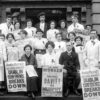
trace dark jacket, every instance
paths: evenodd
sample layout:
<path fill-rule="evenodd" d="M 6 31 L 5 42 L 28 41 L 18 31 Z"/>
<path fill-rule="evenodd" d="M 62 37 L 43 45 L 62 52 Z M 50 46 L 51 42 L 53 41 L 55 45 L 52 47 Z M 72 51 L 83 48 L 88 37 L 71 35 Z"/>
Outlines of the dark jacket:
<path fill-rule="evenodd" d="M 46 22 L 45 24 L 43 37 L 46 38 L 46 33 L 48 29 L 48 26 Z M 40 23 L 38 23 L 34 26 L 37 28 L 38 31 L 38 29 L 41 30 L 40 27 Z"/>
<path fill-rule="evenodd" d="M 21 58 L 20 61 L 25 61 L 26 63 L 26 65 L 33 65 L 35 68 L 37 65 L 37 64 L 35 56 L 32 54 L 28 57 L 27 57 L 25 53 Z"/>
<path fill-rule="evenodd" d="M 38 90 L 37 85 L 37 77 L 29 77 L 27 73 L 26 72 L 27 82 L 27 91 L 29 92 L 33 91 L 31 92 L 36 91 Z M 31 54 L 28 58 L 25 53 L 21 58 L 20 62 L 21 61 L 25 61 L 26 63 L 26 65 L 33 65 L 35 68 L 37 64 L 36 61 L 35 56 Z"/>
<path fill-rule="evenodd" d="M 78 70 L 79 68 L 79 61 L 77 53 L 76 54 L 73 50 L 71 53 L 72 54 L 68 54 L 67 50 L 66 52 L 63 52 L 60 57 L 59 62 L 61 65 L 64 65 L 64 69 L 65 69 L 69 72 L 74 72 Z"/>

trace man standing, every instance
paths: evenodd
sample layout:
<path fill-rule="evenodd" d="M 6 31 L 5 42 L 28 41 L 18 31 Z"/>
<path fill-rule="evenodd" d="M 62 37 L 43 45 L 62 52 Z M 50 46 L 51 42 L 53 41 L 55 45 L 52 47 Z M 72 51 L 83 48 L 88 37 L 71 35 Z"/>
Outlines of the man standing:
<path fill-rule="evenodd" d="M 92 68 L 98 66 L 99 63 L 100 65 L 100 42 L 97 37 L 97 31 L 95 30 L 91 30 L 90 39 L 86 44 L 85 47 L 85 59 L 84 57 L 86 66 L 90 68 L 91 67 Z"/>
<path fill-rule="evenodd" d="M 12 24 L 12 16 L 8 15 L 6 19 L 6 22 L 1 24 L 0 25 L 0 29 L 3 35 L 4 33 L 5 37 L 8 33 L 12 33 L 14 30 L 14 26 Z"/>
<path fill-rule="evenodd" d="M 45 21 L 45 14 L 46 13 L 42 12 L 38 15 L 39 17 L 40 22 L 38 24 L 37 23 L 35 27 L 38 29 L 41 29 L 39 30 L 43 31 L 44 34 L 43 35 L 44 38 L 46 38 L 47 25 L 47 23 Z"/>
<path fill-rule="evenodd" d="M 78 20 L 77 16 L 73 15 L 72 14 L 71 20 L 72 18 L 72 24 L 68 27 L 67 31 L 69 32 L 67 33 L 74 32 L 76 33 L 83 32 L 84 28 L 84 26 L 78 22 Z"/>
<path fill-rule="evenodd" d="M 64 73 L 64 77 L 63 81 L 64 81 L 63 87 L 64 91 L 63 91 L 65 96 L 68 96 L 70 91 L 70 81 L 73 81 L 71 82 L 72 84 L 74 93 L 77 95 L 81 95 L 80 94 L 77 90 L 78 87 L 80 82 L 80 76 L 78 72 L 79 68 L 79 63 L 78 56 L 72 49 L 73 47 L 70 41 L 67 40 L 66 46 L 67 48 L 67 50 L 61 54 L 59 61 L 60 64 L 63 65 L 64 65 L 63 71 Z"/>

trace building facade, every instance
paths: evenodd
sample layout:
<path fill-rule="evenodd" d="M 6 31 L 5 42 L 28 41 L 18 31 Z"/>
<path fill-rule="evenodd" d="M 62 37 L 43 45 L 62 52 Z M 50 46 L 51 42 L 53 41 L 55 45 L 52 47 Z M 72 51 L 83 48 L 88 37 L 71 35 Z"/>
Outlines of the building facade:
<path fill-rule="evenodd" d="M 0 22 L 4 22 L 7 14 L 12 14 L 12 15 L 17 12 L 20 16 L 20 19 L 23 23 L 27 18 L 31 18 L 33 21 L 33 25 L 37 23 L 38 22 L 38 18 L 37 15 L 41 12 L 45 12 L 46 14 L 46 21 L 48 22 L 53 19 L 54 20 L 57 22 L 62 19 L 66 19 L 67 21 L 68 26 L 71 22 L 71 15 L 73 14 L 77 14 L 79 17 L 80 24 L 81 23 L 85 25 L 88 24 L 92 24 L 94 28 L 98 30 L 99 32 L 100 28 L 99 29 L 100 25 L 100 0 L 0 0 Z"/>

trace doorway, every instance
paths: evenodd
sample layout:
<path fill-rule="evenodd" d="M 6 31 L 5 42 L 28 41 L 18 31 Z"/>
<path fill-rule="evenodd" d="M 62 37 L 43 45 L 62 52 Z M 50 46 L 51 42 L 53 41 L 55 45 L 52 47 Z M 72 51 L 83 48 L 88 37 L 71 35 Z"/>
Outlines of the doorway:
<path fill-rule="evenodd" d="M 51 20 L 55 20 L 57 24 L 57 27 L 59 27 L 59 21 L 63 19 L 67 20 L 66 19 L 66 8 L 26 8 L 26 16 L 27 20 L 29 17 L 32 21 L 33 22 L 33 26 L 39 22 L 38 15 L 39 13 L 44 12 L 46 13 L 46 21 L 48 24 Z"/>

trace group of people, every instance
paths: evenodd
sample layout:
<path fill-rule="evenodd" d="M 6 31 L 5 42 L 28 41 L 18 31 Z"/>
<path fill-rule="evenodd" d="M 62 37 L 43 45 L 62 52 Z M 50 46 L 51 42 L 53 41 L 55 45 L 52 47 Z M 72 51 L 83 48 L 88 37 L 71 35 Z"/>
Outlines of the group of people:
<path fill-rule="evenodd" d="M 11 15 L 7 16 L 6 22 L 0 24 L 0 59 L 0 88 L 2 89 L 4 86 L 3 82 L 6 81 L 5 78 L 5 68 L 4 63 L 7 61 L 25 61 L 27 66 L 28 65 L 33 65 L 35 69 L 38 74 L 38 77 L 29 77 L 27 73 L 26 72 L 27 80 L 27 90 L 28 96 L 32 96 L 33 97 L 39 93 L 41 93 L 42 68 L 45 66 L 55 66 L 62 65 L 63 71 L 63 94 L 64 96 L 68 96 L 70 92 L 70 83 L 69 83 L 72 79 L 73 86 L 72 84 L 73 92 L 77 95 L 81 95 L 77 89 L 78 89 L 80 82 L 80 74 L 79 72 L 81 68 L 83 70 L 89 68 L 99 68 L 100 62 L 100 42 L 99 40 L 97 31 L 93 29 L 91 25 L 88 25 L 85 27 L 81 24 L 78 21 L 78 17 L 74 15 L 72 15 L 72 23 L 70 26 L 66 27 L 66 21 L 61 19 L 60 23 L 60 27 L 56 29 L 56 24 L 54 20 L 50 21 L 49 28 L 47 23 L 45 22 L 46 16 L 44 12 L 42 12 L 38 15 L 40 22 L 33 27 L 31 19 L 27 19 L 26 24 L 27 27 L 23 29 L 20 28 L 20 22 L 18 21 L 12 23 L 12 19 Z M 0 92 L 1 95 L 3 93 L 1 92 Z"/>

